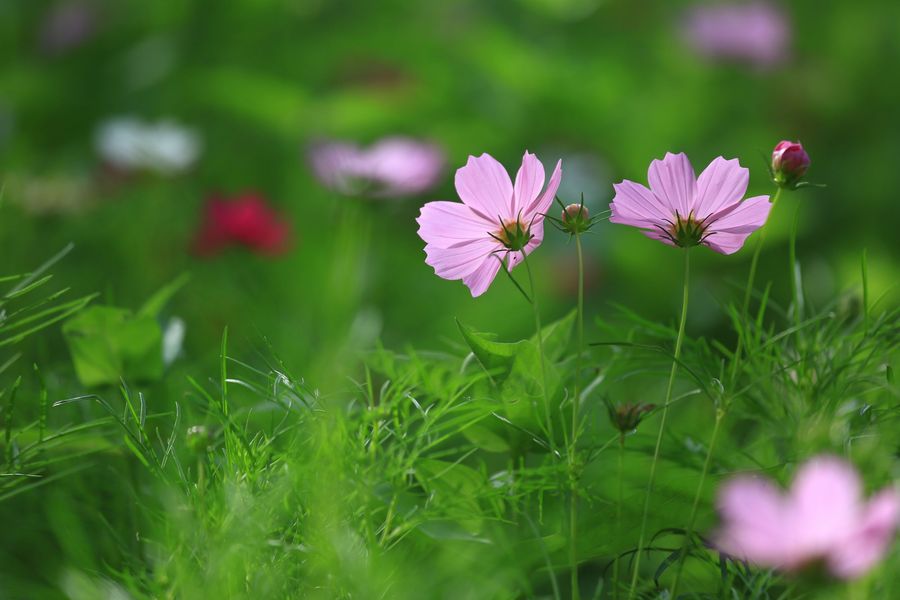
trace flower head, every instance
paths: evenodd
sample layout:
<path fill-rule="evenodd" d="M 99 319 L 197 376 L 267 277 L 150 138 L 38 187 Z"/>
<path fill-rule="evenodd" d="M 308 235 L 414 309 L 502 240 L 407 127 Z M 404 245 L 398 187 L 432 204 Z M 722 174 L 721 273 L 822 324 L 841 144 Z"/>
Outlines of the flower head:
<path fill-rule="evenodd" d="M 900 495 L 891 488 L 885 489 L 866 502 L 861 496 L 861 483 L 857 473 L 851 465 L 835 457 L 821 456 L 808 461 L 799 470 L 791 488 L 786 494 L 767 481 L 749 477 L 741 477 L 731 480 L 720 490 L 718 504 L 723 523 L 716 536 L 716 546 L 724 553 L 765 566 L 794 571 L 821 561 L 835 577 L 850 579 L 863 575 L 884 555 L 894 537 L 900 515 Z"/>
<path fill-rule="evenodd" d="M 215 197 L 210 198 L 206 204 L 204 221 L 194 243 L 194 250 L 201 255 L 210 255 L 215 254 L 232 245 L 241 245 L 262 254 L 275 255 L 285 252 L 289 246 L 290 227 L 283 217 L 274 211 L 261 196 L 253 194 L 244 194 L 233 200 L 226 200 Z"/>
<path fill-rule="evenodd" d="M 514 185 L 502 164 L 486 153 L 478 157 L 470 156 L 466 165 L 457 171 L 454 184 L 463 203 L 440 201 L 428 203 L 420 210 L 418 235 L 426 242 L 426 263 L 434 268 L 437 275 L 448 280 L 462 279 L 474 298 L 484 293 L 497 275 L 502 259 L 510 271 L 539 245 L 543 238 L 543 217 L 554 198 L 561 179 L 561 160 L 556 166 L 544 191 L 545 175 L 544 167 L 536 157 L 526 151 Z"/>
<path fill-rule="evenodd" d="M 686 155 L 667 153 L 664 159 L 652 161 L 648 171 L 649 188 L 628 180 L 614 185 L 616 194 L 610 206 L 612 213 L 609 221 L 642 228 L 647 236 L 673 246 L 688 247 L 702 244 L 722 254 L 731 254 L 740 249 L 748 236 L 765 223 L 771 208 L 768 196 L 757 196 L 742 201 L 749 179 L 749 171 L 741 166 L 737 159 L 727 160 L 718 156 L 697 178 Z"/>
<path fill-rule="evenodd" d="M 202 144 L 198 135 L 192 130 L 183 127 L 172 121 L 161 121 L 157 123 L 146 123 L 133 117 L 123 117 L 109 120 L 100 125 L 96 135 L 95 142 L 97 151 L 106 162 L 113 167 L 125 171 L 150 171 L 166 175 L 172 175 L 187 170 L 197 161 L 202 149 Z"/>
<path fill-rule="evenodd" d="M 805 174 L 810 164 L 810 158 L 800 143 L 785 140 L 778 143 L 773 150 L 771 166 L 774 180 L 777 185 L 793 189 Z"/>
<path fill-rule="evenodd" d="M 746 62 L 761 68 L 769 68 L 782 61 L 786 57 L 790 38 L 790 26 L 783 12 L 766 2 L 757 1 L 696 6 L 688 13 L 683 25 L 683 34 L 687 42 L 697 53 L 712 58 Z"/>
<path fill-rule="evenodd" d="M 366 149 L 344 142 L 326 142 L 314 144 L 310 150 L 310 161 L 315 175 L 324 185 L 346 195 L 365 195 L 385 198 L 412 196 L 430 189 L 438 180 L 444 168 L 445 161 L 443 152 L 433 144 L 403 137 L 391 137 L 383 139 Z"/>
<path fill-rule="evenodd" d="M 654 410 L 655 405 L 648 403 L 641 403 L 627 402 L 618 405 L 607 399 L 605 399 L 608 414 L 611 422 L 616 429 L 623 435 L 636 429 L 645 416 Z"/>

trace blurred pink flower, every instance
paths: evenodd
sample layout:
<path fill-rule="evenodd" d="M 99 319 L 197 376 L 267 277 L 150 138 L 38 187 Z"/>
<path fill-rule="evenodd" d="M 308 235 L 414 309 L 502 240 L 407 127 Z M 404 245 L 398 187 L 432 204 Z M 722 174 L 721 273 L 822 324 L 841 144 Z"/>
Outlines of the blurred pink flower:
<path fill-rule="evenodd" d="M 45 16 L 39 32 L 39 45 L 46 54 L 57 55 L 79 46 L 89 39 L 96 31 L 98 24 L 98 14 L 94 3 L 83 0 L 63 0 L 52 5 Z"/>
<path fill-rule="evenodd" d="M 242 245 L 261 254 L 276 255 L 284 253 L 289 248 L 290 234 L 290 226 L 283 216 L 274 211 L 262 196 L 251 193 L 245 193 L 232 200 L 226 200 L 213 196 L 206 201 L 205 217 L 194 242 L 194 252 L 203 256 L 215 255 L 231 245 Z"/>
<path fill-rule="evenodd" d="M 419 225 L 418 234 L 426 243 L 426 263 L 433 267 L 437 276 L 450 280 L 462 279 L 474 298 L 486 292 L 498 272 L 503 257 L 510 271 L 542 242 L 544 214 L 555 197 L 561 178 L 561 160 L 556 166 L 544 191 L 545 175 L 544 167 L 536 157 L 526 151 L 513 185 L 504 167 L 490 155 L 470 156 L 466 165 L 456 172 L 455 185 L 462 203 L 443 201 L 430 202 L 423 206 L 417 221 Z"/>
<path fill-rule="evenodd" d="M 900 513 L 900 495 L 892 488 L 885 489 L 866 502 L 861 496 L 861 484 L 858 474 L 851 465 L 835 457 L 821 456 L 806 462 L 798 471 L 790 491 L 785 494 L 768 481 L 749 477 L 738 477 L 725 484 L 719 494 L 718 507 L 724 523 L 716 536 L 715 545 L 724 553 L 765 566 L 794 571 L 821 560 L 835 577 L 847 579 L 859 577 L 875 565 L 886 552 L 895 535 Z"/>
<path fill-rule="evenodd" d="M 402 137 L 387 137 L 365 149 L 351 143 L 335 141 L 315 143 L 310 149 L 310 161 L 315 175 L 325 186 L 347 195 L 366 195 L 376 197 L 401 197 L 417 195 L 431 188 L 439 180 L 445 165 L 445 155 L 436 145 Z"/>
<path fill-rule="evenodd" d="M 643 234 L 673 246 L 688 247 L 702 244 L 722 254 L 731 254 L 740 249 L 748 236 L 766 222 L 771 206 L 767 196 L 757 196 L 742 201 L 749 181 L 749 170 L 740 166 L 737 159 L 728 160 L 717 156 L 697 179 L 687 155 L 667 153 L 664 159 L 652 161 L 648 171 L 649 188 L 628 180 L 613 185 L 616 193 L 611 206 L 610 222 L 634 226 L 643 229 Z"/>
<path fill-rule="evenodd" d="M 790 26 L 783 12 L 767 2 L 745 2 L 711 5 L 697 5 L 688 12 L 683 25 L 683 34 L 687 42 L 697 52 L 708 57 L 744 61 L 763 68 L 770 67 L 780 62 L 786 57 L 790 38 Z"/>

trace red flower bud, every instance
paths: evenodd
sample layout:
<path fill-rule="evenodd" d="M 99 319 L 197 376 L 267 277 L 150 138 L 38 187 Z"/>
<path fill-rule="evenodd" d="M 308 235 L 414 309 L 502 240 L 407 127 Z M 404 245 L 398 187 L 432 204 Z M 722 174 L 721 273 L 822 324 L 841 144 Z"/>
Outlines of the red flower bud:
<path fill-rule="evenodd" d="M 775 183 L 784 187 L 792 187 L 801 179 L 806 172 L 810 164 L 810 158 L 800 142 L 780 141 L 775 147 L 772 156 L 772 167 Z"/>

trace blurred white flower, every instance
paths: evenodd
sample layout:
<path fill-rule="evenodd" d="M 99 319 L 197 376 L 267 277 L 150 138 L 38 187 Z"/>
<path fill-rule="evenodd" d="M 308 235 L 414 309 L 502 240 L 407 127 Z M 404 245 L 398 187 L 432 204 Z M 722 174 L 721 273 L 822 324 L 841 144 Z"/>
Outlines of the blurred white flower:
<path fill-rule="evenodd" d="M 163 120 L 156 123 L 146 123 L 134 117 L 117 117 L 102 123 L 97 131 L 95 139 L 96 150 L 105 161 L 114 167 L 125 171 L 146 170 L 166 175 L 173 175 L 188 169 L 197 161 L 202 149 L 202 143 L 197 133 L 170 120 Z"/>

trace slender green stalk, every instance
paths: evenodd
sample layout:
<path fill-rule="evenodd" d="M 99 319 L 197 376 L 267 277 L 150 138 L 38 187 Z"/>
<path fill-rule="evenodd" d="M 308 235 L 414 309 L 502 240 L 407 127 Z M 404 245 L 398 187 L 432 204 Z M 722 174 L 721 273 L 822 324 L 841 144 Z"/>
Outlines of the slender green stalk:
<path fill-rule="evenodd" d="M 621 539 L 621 524 L 623 496 L 624 451 L 625 433 L 620 433 L 619 438 L 618 465 L 618 495 L 616 507 L 616 539 Z M 618 600 L 619 596 L 619 559 L 617 556 L 613 565 L 613 596 L 614 600 Z"/>
<path fill-rule="evenodd" d="M 797 267 L 796 256 L 796 241 L 799 218 L 800 205 L 798 203 L 795 213 L 790 232 L 789 241 L 789 267 L 791 290 L 791 297 L 793 308 L 792 314 L 793 314 L 794 325 L 800 334 L 800 325 L 802 321 L 802 302 L 801 297 L 802 293 L 801 286 L 802 284 Z"/>
<path fill-rule="evenodd" d="M 579 232 L 575 234 L 578 265 L 577 325 L 577 347 L 571 427 L 570 447 L 568 452 L 571 488 L 569 517 L 570 522 L 569 541 L 571 584 L 573 600 L 580 598 L 578 579 L 577 544 L 577 511 L 578 507 L 577 490 L 577 463 L 576 458 L 578 430 L 578 418 L 580 406 L 580 393 L 579 378 L 581 374 L 582 358 L 584 346 L 583 316 L 584 310 L 584 280 L 583 251 Z"/>
<path fill-rule="evenodd" d="M 633 598 L 635 593 L 638 579 L 641 556 L 644 544 L 649 506 L 653 491 L 658 460 L 670 403 L 684 336 L 689 297 L 690 253 L 689 249 L 684 250 L 684 270 L 682 307 L 673 360 L 668 381 L 665 399 L 664 403 L 645 497 L 638 545 L 636 550 L 632 578 L 628 598 Z"/>
<path fill-rule="evenodd" d="M 545 358 L 543 343 L 542 327 L 540 317 L 540 313 L 534 285 L 533 276 L 527 256 L 523 251 L 523 261 L 525 265 L 529 281 L 530 297 L 529 301 L 533 309 L 538 347 L 539 357 L 541 368 L 542 384 L 544 399 L 544 407 L 547 431 L 551 448 L 555 448 L 552 419 L 550 408 L 549 390 L 547 388 L 547 380 Z"/>
<path fill-rule="evenodd" d="M 741 313 L 741 323 L 746 324 L 748 312 L 756 275 L 759 258 L 766 239 L 769 228 L 764 226 L 760 232 L 751 262 L 750 270 L 744 296 Z M 742 354 L 744 342 L 745 330 L 743 326 L 738 333 L 738 340 L 731 371 L 731 381 L 735 378 Z M 769 217 L 775 209 L 780 198 L 783 188 L 779 186 L 776 190 L 772 200 L 772 205 L 769 213 Z"/>
<path fill-rule="evenodd" d="M 685 545 L 684 550 L 679 559 L 675 577 L 672 587 L 670 597 L 676 598 L 681 577 L 687 553 L 687 549 L 691 541 L 691 537 L 694 531 L 698 506 L 706 478 L 708 474 L 711 461 L 721 424 L 724 419 L 726 412 L 724 408 L 719 408 L 716 412 L 716 417 L 701 475 L 696 491 L 685 536 Z"/>

